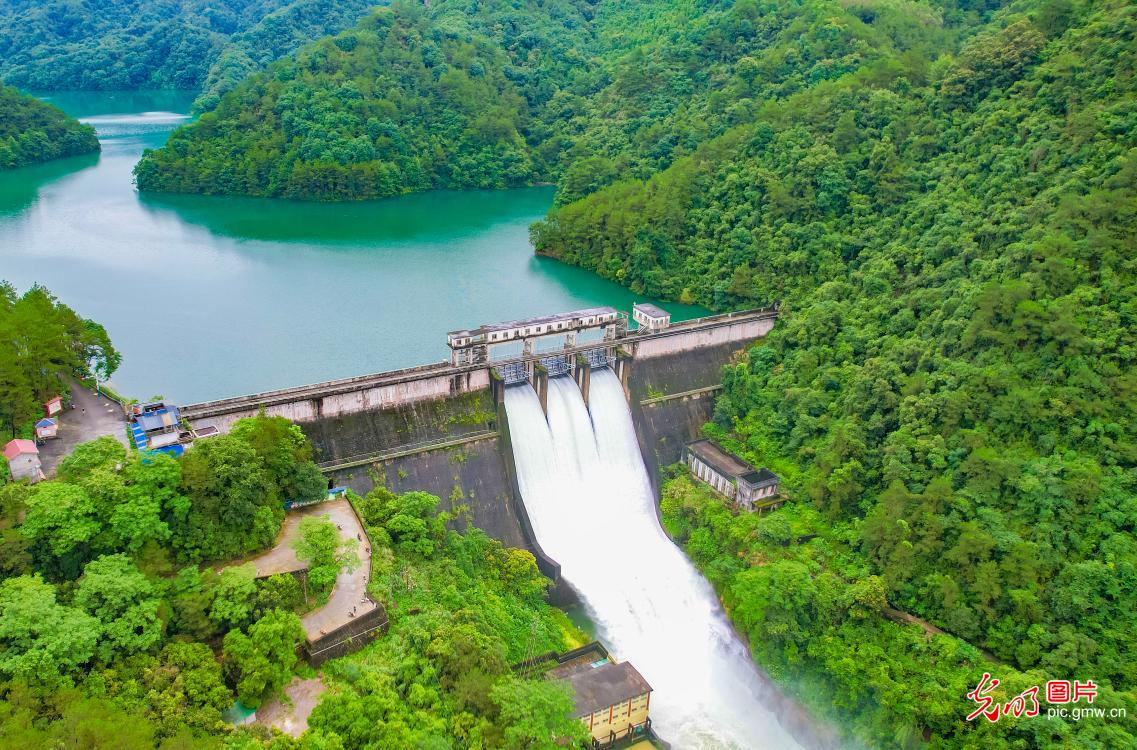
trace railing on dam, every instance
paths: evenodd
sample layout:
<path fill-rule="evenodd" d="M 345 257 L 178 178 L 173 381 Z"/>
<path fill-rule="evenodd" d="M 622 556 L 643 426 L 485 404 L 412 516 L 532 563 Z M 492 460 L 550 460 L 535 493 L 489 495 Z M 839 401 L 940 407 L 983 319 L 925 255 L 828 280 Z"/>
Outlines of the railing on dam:
<path fill-rule="evenodd" d="M 649 330 L 641 328 L 629 332 L 628 337 L 637 337 L 641 338 L 671 335 L 682 333 L 695 329 L 717 326 L 728 323 L 776 318 L 779 313 L 779 306 L 776 305 L 768 308 L 761 308 L 717 314 L 676 322 L 661 330 Z"/>
<path fill-rule="evenodd" d="M 453 368 L 447 360 L 435 363 L 347 378 L 327 381 L 186 405 L 181 408 L 181 415 L 187 419 L 199 417 L 205 412 L 223 412 L 290 402 L 306 398 L 312 398 L 351 392 L 367 388 L 445 373 L 449 371 L 463 372 L 471 368 Z"/>

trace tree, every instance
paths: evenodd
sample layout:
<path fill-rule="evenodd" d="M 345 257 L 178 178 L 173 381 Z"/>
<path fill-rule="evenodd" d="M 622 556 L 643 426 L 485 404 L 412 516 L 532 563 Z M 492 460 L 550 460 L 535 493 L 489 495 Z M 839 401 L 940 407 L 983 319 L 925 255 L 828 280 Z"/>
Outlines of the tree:
<path fill-rule="evenodd" d="M 224 639 L 224 660 L 227 673 L 236 687 L 239 698 L 244 705 L 254 709 L 287 683 L 297 660 L 296 649 L 305 634 L 299 618 L 294 613 L 272 610 L 248 628 L 248 634 L 238 630 L 230 631 Z"/>
<path fill-rule="evenodd" d="M 27 514 L 20 530 L 44 555 L 65 556 L 83 549 L 101 529 L 94 502 L 82 488 L 61 482 L 46 482 L 37 485 L 27 499 Z"/>
<path fill-rule="evenodd" d="M 272 481 L 277 485 L 281 499 L 302 503 L 322 499 L 326 493 L 326 480 L 311 460 L 312 452 L 311 445 L 299 426 L 282 417 L 269 417 L 262 414 L 256 417 L 239 420 L 233 426 L 229 434 L 251 445 Z"/>
<path fill-rule="evenodd" d="M 277 609 L 288 611 L 296 610 L 305 604 L 304 593 L 299 582 L 295 576 L 286 573 L 273 575 L 256 581 L 257 592 L 254 616 L 261 617 L 270 610 Z"/>
<path fill-rule="evenodd" d="M 58 721 L 51 725 L 49 733 L 52 738 L 45 746 L 83 748 L 87 750 L 151 750 L 155 747 L 153 728 L 148 722 L 138 720 L 136 715 L 130 714 L 103 697 L 79 698 L 65 705 Z"/>
<path fill-rule="evenodd" d="M 207 571 L 206 576 L 195 566 L 188 566 L 180 570 L 169 583 L 167 600 L 172 610 L 169 626 L 172 633 L 184 634 L 199 640 L 206 640 L 213 636 L 219 626 L 210 616 L 217 576 L 213 571 Z"/>
<path fill-rule="evenodd" d="M 505 747 L 538 750 L 555 750 L 562 747 L 583 746 L 588 738 L 587 729 L 581 721 L 572 717 L 574 706 L 569 690 L 562 684 L 547 681 L 504 678 L 496 683 L 491 691 L 492 700 L 499 706 L 500 723 L 504 728 Z"/>
<path fill-rule="evenodd" d="M 184 556 L 192 560 L 233 558 L 273 543 L 283 515 L 281 500 L 275 487 L 253 448 L 241 439 L 230 435 L 223 435 L 200 443 L 182 459 L 182 490 L 191 503 L 184 519 L 172 519 L 173 540 Z"/>
<path fill-rule="evenodd" d="M 81 610 L 58 603 L 55 588 L 37 576 L 21 576 L 0 582 L 0 673 L 7 679 L 13 679 L 32 684 L 43 684 L 50 687 L 66 683 L 72 675 L 94 655 L 99 631 L 99 622 Z"/>
<path fill-rule="evenodd" d="M 219 628 L 241 628 L 247 623 L 252 612 L 257 591 L 255 582 L 256 568 L 252 562 L 240 566 L 230 567 L 221 572 L 212 588 L 212 604 L 209 611 L 209 617 Z"/>
<path fill-rule="evenodd" d="M 20 575 L 31 572 L 30 540 L 20 532 L 18 525 L 26 510 L 26 503 L 31 488 L 23 483 L 9 483 L 0 486 L 0 578 Z"/>
<path fill-rule="evenodd" d="M 355 539 L 343 539 L 335 524 L 326 517 L 316 517 L 310 516 L 302 519 L 299 524 L 298 535 L 293 544 L 298 558 L 308 563 L 307 576 L 309 585 L 322 596 L 330 591 L 340 571 L 344 569 L 351 573 L 359 564 L 359 558 L 356 552 L 359 542 Z"/>
<path fill-rule="evenodd" d="M 423 492 L 412 492 L 396 495 L 383 487 L 375 487 L 360 503 L 360 512 L 366 524 L 380 528 L 398 549 L 426 556 L 432 554 L 445 531 L 444 519 L 436 513 L 440 498 Z"/>
<path fill-rule="evenodd" d="M 43 413 L 40 405 L 47 398 L 66 391 L 68 377 L 88 378 L 98 374 L 108 376 L 116 370 L 121 359 L 102 327 L 92 321 L 82 319 L 72 310 L 58 301 L 42 286 L 33 286 L 19 296 L 11 284 L 0 281 L 0 416 L 6 420 L 9 433 L 14 436 L 20 428 Z M 4 140 L 3 131 L 8 110 L 0 106 L 0 141 Z M 7 89 L 0 88 L 0 105 L 5 103 Z"/>
<path fill-rule="evenodd" d="M 129 655 L 154 649 L 162 639 L 162 623 L 158 616 L 160 600 L 153 586 L 126 555 L 119 554 L 100 557 L 87 565 L 76 589 L 74 603 L 100 622 L 97 653 L 100 659 L 107 663 Z"/>
<path fill-rule="evenodd" d="M 221 713 L 232 704 L 232 694 L 224 683 L 221 666 L 208 646 L 201 643 L 171 642 L 162 649 L 159 663 L 147 671 L 146 680 L 148 691 L 147 701 L 158 715 L 158 722 L 163 734 L 172 735 L 187 725 L 202 730 L 212 730 L 221 719 Z"/>
<path fill-rule="evenodd" d="M 150 543 L 167 541 L 171 533 L 166 517 L 176 520 L 184 517 L 189 502 L 177 492 L 181 474 L 178 461 L 167 455 L 126 457 L 122 445 L 111 436 L 79 445 L 60 465 L 59 478 L 37 484 L 28 495 L 28 512 L 20 531 L 31 541 L 33 553 L 42 568 L 67 577 L 76 577 L 83 563 L 100 553 L 139 552 Z"/>
<path fill-rule="evenodd" d="M 59 464 L 56 475 L 57 479 L 69 483 L 75 484 L 95 470 L 101 468 L 112 468 L 124 466 L 126 462 L 126 449 L 114 436 L 104 436 L 91 441 L 79 444 Z"/>

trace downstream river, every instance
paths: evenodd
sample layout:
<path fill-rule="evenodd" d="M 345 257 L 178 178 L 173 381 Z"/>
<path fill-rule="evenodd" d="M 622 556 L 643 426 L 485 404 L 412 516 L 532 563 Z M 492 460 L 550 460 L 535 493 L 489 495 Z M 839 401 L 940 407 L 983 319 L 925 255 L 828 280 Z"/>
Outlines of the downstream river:
<path fill-rule="evenodd" d="M 55 94 L 47 99 L 97 128 L 103 153 L 0 174 L 0 276 L 22 289 L 41 282 L 80 314 L 104 324 L 125 359 L 112 382 L 127 395 L 142 398 L 159 395 L 184 403 L 440 361 L 447 358 L 446 331 L 486 323 L 602 304 L 626 310 L 643 298 L 588 272 L 532 255 L 527 226 L 544 215 L 552 202 L 552 188 L 474 192 L 438 192 L 365 203 L 325 204 L 273 200 L 182 196 L 142 196 L 133 188 L 131 171 L 144 149 L 160 147 L 174 128 L 187 122 L 193 94 L 172 92 Z M 662 303 L 678 320 L 698 316 L 705 309 Z"/>

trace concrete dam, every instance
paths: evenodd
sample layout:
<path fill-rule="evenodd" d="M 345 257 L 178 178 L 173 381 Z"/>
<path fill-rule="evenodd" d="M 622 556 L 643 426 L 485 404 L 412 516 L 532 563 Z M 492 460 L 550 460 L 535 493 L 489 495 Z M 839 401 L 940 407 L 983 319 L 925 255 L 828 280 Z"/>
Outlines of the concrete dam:
<path fill-rule="evenodd" d="M 212 426 L 224 432 L 237 420 L 264 412 L 296 421 L 314 444 L 317 462 L 333 481 L 363 494 L 380 484 L 394 491 L 423 490 L 439 496 L 445 509 L 466 508 L 470 521 L 506 545 L 533 550 L 544 573 L 559 581 L 559 565 L 541 550 L 520 495 L 504 398 L 506 388 L 527 382 L 546 411 L 551 381 L 562 375 L 575 380 L 587 406 L 595 371 L 612 370 L 629 404 L 641 453 L 653 489 L 658 493 L 660 467 L 679 461 L 684 447 L 711 416 L 722 366 L 744 347 L 768 333 L 777 318 L 777 308 L 727 313 L 672 324 L 666 312 L 652 305 L 636 305 L 631 317 L 612 308 L 598 308 L 495 324 L 448 333 L 451 360 L 433 364 L 182 406 L 182 417 L 197 429 Z M 569 601 L 573 593 L 558 585 L 553 600 Z"/>
<path fill-rule="evenodd" d="M 214 426 L 223 432 L 237 420 L 263 411 L 296 421 L 313 442 L 321 467 L 335 483 L 364 494 L 379 484 L 394 491 L 423 490 L 439 496 L 445 509 L 464 510 L 469 521 L 506 545 L 530 549 L 543 573 L 555 582 L 549 597 L 556 604 L 581 603 L 603 639 L 622 659 L 634 661 L 653 688 L 653 720 L 660 736 L 680 748 L 803 747 L 794 736 L 808 736 L 790 703 L 754 665 L 707 582 L 664 533 L 657 516 L 660 468 L 675 462 L 711 415 L 722 368 L 744 347 L 767 334 L 776 321 L 777 309 L 750 310 L 671 324 L 665 310 L 638 304 L 630 317 L 611 308 L 596 308 L 451 332 L 449 362 L 186 406 L 182 415 L 197 427 Z"/>

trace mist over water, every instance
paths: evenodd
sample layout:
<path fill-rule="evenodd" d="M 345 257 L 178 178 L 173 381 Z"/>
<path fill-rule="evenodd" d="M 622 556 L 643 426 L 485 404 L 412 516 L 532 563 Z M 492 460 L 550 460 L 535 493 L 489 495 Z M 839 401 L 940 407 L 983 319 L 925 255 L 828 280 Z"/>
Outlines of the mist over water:
<path fill-rule="evenodd" d="M 550 379 L 547 423 L 536 394 L 528 385 L 509 387 L 504 395 L 519 484 L 539 544 L 562 565 L 562 574 L 579 591 L 600 638 L 620 661 L 631 661 L 654 689 L 650 713 L 657 732 L 677 748 L 801 748 L 766 705 L 774 689 L 755 669 L 746 649 L 730 627 L 710 585 L 663 532 L 657 520 L 653 493 L 638 447 L 629 410 L 616 374 L 605 368 L 592 371 L 589 411 L 573 379 L 565 377 Z"/>

